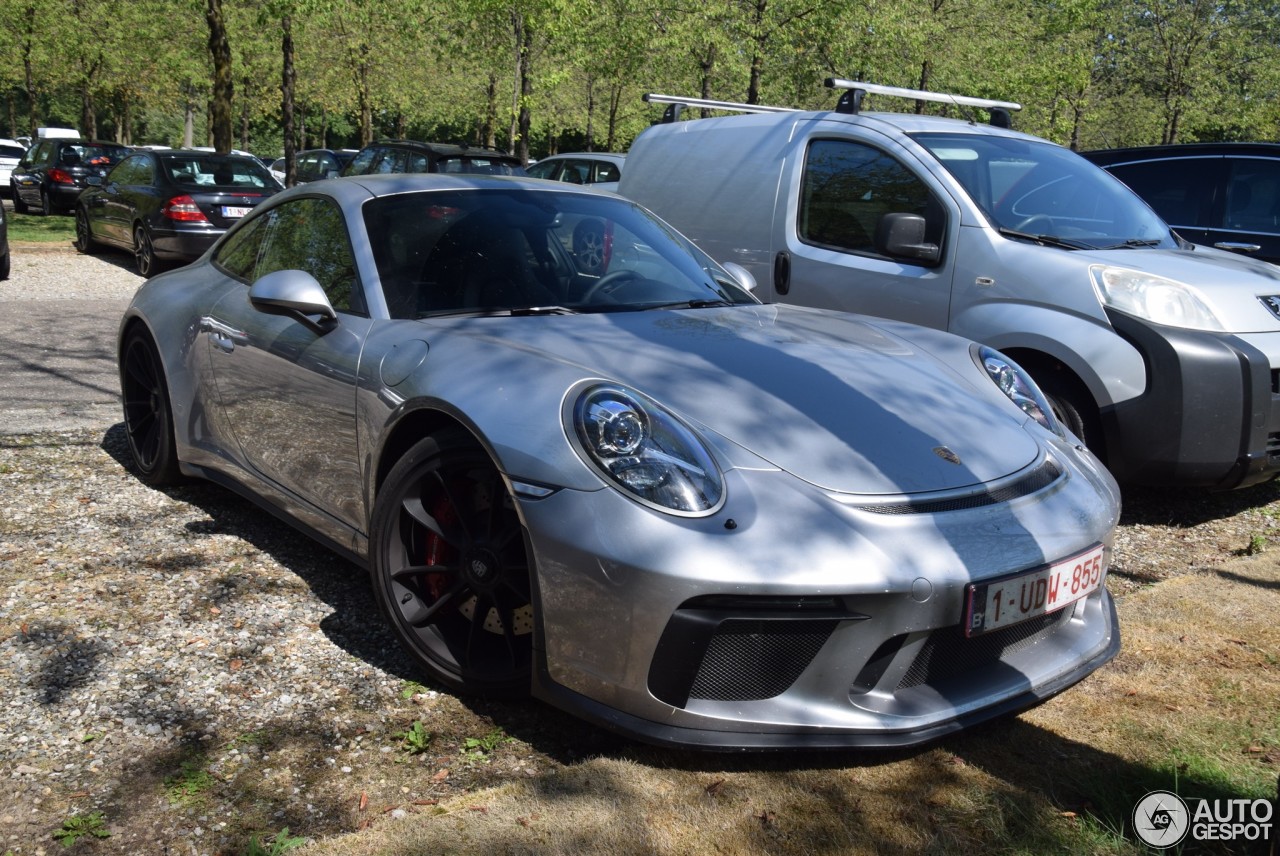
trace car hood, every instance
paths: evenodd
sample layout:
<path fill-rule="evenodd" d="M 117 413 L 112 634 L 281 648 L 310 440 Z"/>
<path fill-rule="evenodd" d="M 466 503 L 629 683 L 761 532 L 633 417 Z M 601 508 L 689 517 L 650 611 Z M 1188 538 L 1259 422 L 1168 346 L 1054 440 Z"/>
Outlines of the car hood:
<path fill-rule="evenodd" d="M 880 495 L 958 489 L 998 479 L 1034 463 L 1042 451 L 1018 412 L 994 390 L 972 385 L 989 383 L 969 355 L 968 344 L 942 333 L 853 316 L 775 305 L 712 309 L 630 312 L 532 318 L 476 319 L 460 328 L 491 356 L 494 348 L 535 351 L 559 368 L 538 371 L 535 383 L 593 378 L 625 384 L 658 401 L 706 433 L 713 432 L 815 486 L 839 492 Z M 905 329 L 944 342 L 955 356 L 949 366 L 896 332 Z"/>
<path fill-rule="evenodd" d="M 1081 255 L 1096 263 L 1149 272 L 1193 286 L 1203 297 L 1228 332 L 1237 333 L 1280 331 L 1280 318 L 1268 310 L 1259 298 L 1280 295 L 1280 266 L 1209 247 L 1197 245 L 1192 249 L 1165 249 L 1143 248 L 1120 250 L 1083 251 Z"/>

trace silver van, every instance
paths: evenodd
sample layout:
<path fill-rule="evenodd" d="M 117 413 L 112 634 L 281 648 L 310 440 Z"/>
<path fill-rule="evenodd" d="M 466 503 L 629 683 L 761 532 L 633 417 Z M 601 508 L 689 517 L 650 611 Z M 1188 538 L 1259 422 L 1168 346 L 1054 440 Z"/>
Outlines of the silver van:
<path fill-rule="evenodd" d="M 939 328 L 994 346 L 1019 362 L 1041 384 L 1060 420 L 1100 455 L 1120 482 L 1234 488 L 1265 481 L 1280 472 L 1280 267 L 1182 240 L 1156 213 L 1113 176 L 1059 145 L 1009 129 L 1009 114 L 1018 104 L 832 79 L 826 85 L 844 91 L 836 110 L 815 112 L 652 95 L 646 100 L 669 104 L 664 121 L 641 132 L 629 152 L 619 192 L 656 212 L 717 259 L 740 263 L 755 276 L 760 298 L 895 318 Z M 989 114 L 990 122 L 861 110 L 866 95 L 940 101 Z M 680 122 L 684 106 L 739 114 Z"/>

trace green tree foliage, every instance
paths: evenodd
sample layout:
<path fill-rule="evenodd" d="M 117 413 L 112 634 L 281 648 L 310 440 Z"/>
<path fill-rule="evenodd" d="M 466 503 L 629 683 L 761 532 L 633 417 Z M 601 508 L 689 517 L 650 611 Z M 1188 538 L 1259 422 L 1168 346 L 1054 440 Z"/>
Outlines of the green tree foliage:
<path fill-rule="evenodd" d="M 123 142 L 231 146 L 267 153 L 317 146 L 357 146 L 384 135 L 493 145 L 529 156 L 577 148 L 622 151 L 661 110 L 640 99 L 648 91 L 813 108 L 833 105 L 836 95 L 820 84 L 829 76 L 1007 99 L 1025 104 L 1016 126 L 1078 148 L 1171 141 L 1280 139 L 1280 7 L 1269 0 L 702 0 L 141 0 L 8 0 L 0 5 L 0 133 L 21 134 L 45 124 L 69 125 Z M 286 18 L 293 47 L 294 85 L 286 99 L 283 87 Z M 880 100 L 872 108 L 947 112 L 945 105 Z M 219 8 L 222 39 L 208 27 Z"/>

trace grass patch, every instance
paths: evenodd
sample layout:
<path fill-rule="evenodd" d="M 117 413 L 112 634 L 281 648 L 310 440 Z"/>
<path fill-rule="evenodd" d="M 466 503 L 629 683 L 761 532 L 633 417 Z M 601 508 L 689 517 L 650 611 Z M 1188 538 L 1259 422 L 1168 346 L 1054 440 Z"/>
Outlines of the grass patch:
<path fill-rule="evenodd" d="M 13 242 L 55 243 L 72 241 L 75 236 L 75 220 L 73 216 L 59 215 L 45 216 L 37 214 L 19 214 L 8 211 L 6 215 L 8 230 L 8 239 Z"/>

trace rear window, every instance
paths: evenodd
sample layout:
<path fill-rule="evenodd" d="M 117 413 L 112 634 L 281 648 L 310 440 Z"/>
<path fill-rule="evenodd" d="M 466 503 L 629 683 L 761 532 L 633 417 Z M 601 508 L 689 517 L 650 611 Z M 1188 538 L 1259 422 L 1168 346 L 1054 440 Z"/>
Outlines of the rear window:
<path fill-rule="evenodd" d="M 229 155 L 220 157 L 198 158 L 175 157 L 164 160 L 164 166 L 172 183 L 202 188 L 273 189 L 278 186 L 265 167 L 255 160 Z"/>

